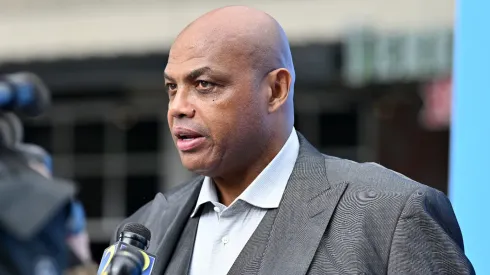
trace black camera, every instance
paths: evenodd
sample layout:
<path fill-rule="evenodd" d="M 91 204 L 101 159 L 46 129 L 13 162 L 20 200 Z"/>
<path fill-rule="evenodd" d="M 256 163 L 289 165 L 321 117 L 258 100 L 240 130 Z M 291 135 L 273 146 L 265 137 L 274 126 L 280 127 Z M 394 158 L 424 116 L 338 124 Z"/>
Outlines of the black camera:
<path fill-rule="evenodd" d="M 37 168 L 43 161 L 43 157 L 50 157 L 42 148 L 32 145 L 23 144 L 23 127 L 19 117 L 40 115 L 48 106 L 50 102 L 50 94 L 43 82 L 35 75 L 31 73 L 17 73 L 0 76 L 0 275 L 7 274 L 45 274 L 60 275 L 68 266 L 70 252 L 66 239 L 69 233 L 68 223 L 71 217 L 75 188 L 72 183 L 45 175 Z"/>

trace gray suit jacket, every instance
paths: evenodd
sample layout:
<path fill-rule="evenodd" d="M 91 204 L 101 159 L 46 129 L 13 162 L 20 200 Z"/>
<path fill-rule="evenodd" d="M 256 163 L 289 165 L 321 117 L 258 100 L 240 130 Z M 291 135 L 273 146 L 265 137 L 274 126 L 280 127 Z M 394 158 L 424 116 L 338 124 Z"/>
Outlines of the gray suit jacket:
<path fill-rule="evenodd" d="M 444 194 L 376 164 L 370 163 L 363 164 L 323 155 L 312 146 L 300 134 L 300 152 L 279 208 L 267 213 L 233 265 L 229 274 L 287 275 L 322 274 L 474 274 L 473 267 L 464 254 L 462 235 L 450 203 Z M 158 257 L 152 274 L 188 274 L 199 218 L 190 218 L 204 177 L 198 177 L 166 194 L 157 194 L 153 201 L 143 207 L 124 222 L 141 222 L 153 232 L 149 251 Z"/>

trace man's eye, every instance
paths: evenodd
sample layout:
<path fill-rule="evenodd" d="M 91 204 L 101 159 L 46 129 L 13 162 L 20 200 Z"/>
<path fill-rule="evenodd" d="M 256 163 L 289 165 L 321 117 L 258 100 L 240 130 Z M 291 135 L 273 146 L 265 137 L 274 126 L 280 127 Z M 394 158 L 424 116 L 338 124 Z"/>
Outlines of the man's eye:
<path fill-rule="evenodd" d="M 214 87 L 214 84 L 210 82 L 206 81 L 198 81 L 197 84 L 198 88 L 203 89 L 210 89 Z"/>
<path fill-rule="evenodd" d="M 177 85 L 172 83 L 167 83 L 166 86 L 167 91 L 172 91 L 177 89 Z"/>

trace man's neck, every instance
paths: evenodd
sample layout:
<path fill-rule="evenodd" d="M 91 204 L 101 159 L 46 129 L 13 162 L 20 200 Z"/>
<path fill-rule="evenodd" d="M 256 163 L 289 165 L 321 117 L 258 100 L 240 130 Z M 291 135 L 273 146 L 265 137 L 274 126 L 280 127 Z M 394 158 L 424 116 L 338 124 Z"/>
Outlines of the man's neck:
<path fill-rule="evenodd" d="M 254 158 L 255 161 L 246 163 L 242 169 L 233 169 L 233 171 L 229 171 L 225 176 L 215 177 L 212 178 L 217 190 L 219 201 L 226 206 L 229 206 L 258 176 L 277 155 L 285 144 L 289 136 L 288 136 L 275 143 L 268 146 L 269 150 Z"/>

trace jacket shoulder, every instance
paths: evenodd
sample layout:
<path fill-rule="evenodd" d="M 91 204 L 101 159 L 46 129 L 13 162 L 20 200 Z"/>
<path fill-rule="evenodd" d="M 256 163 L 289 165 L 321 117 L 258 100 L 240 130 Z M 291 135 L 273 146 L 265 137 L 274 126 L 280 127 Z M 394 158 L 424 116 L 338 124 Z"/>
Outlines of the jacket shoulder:
<path fill-rule="evenodd" d="M 444 205 L 448 203 L 447 197 L 440 191 L 416 181 L 400 173 L 396 172 L 381 165 L 373 162 L 361 163 L 349 160 L 327 156 L 325 158 L 328 181 L 334 184 L 343 182 L 348 184 L 343 197 L 344 202 L 369 205 L 369 207 L 358 208 L 366 217 L 370 217 L 374 220 L 378 218 L 380 213 L 383 213 L 385 224 L 395 224 L 404 210 L 416 204 L 435 201 L 444 201 Z M 366 204 L 369 200 L 370 204 Z M 416 198 L 419 200 L 412 200 Z"/>
<path fill-rule="evenodd" d="M 347 182 L 350 186 L 356 188 L 369 189 L 376 191 L 404 194 L 408 196 L 417 190 L 436 190 L 432 188 L 416 181 L 402 174 L 387 168 L 377 163 L 371 162 L 361 163 L 345 159 L 324 155 L 328 177 L 338 182 Z"/>

